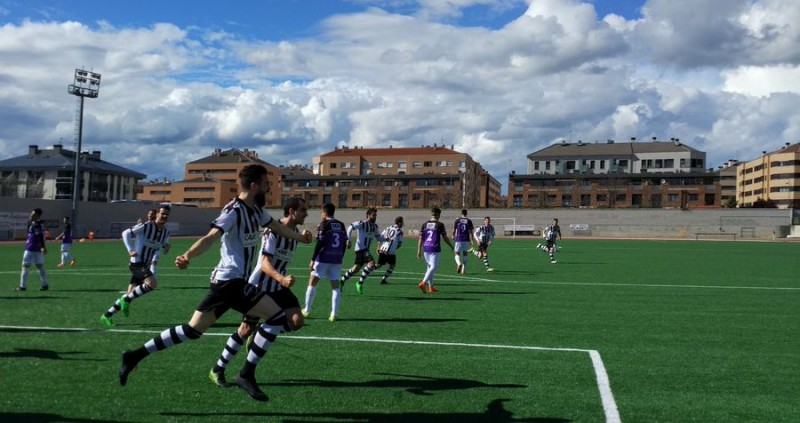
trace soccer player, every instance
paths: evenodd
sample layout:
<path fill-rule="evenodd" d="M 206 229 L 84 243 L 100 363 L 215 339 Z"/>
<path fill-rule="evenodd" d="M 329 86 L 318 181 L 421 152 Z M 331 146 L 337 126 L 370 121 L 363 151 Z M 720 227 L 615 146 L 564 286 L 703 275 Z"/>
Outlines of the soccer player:
<path fill-rule="evenodd" d="M 316 287 L 321 277 L 327 277 L 330 281 L 332 289 L 331 312 L 329 318 L 330 323 L 337 320 L 341 291 L 339 277 L 348 235 L 342 222 L 334 218 L 335 206 L 331 203 L 327 203 L 323 206 L 321 214 L 322 220 L 317 229 L 317 242 L 309 265 L 311 272 L 305 298 L 305 306 L 301 311 L 304 317 L 309 317 L 316 292 Z"/>
<path fill-rule="evenodd" d="M 401 247 L 403 240 L 403 233 L 402 228 L 404 223 L 402 215 L 395 218 L 394 225 L 389 226 L 384 229 L 381 234 L 385 241 L 378 247 L 378 261 L 375 269 L 382 267 L 385 263 L 389 265 L 382 278 L 380 284 L 388 284 L 388 278 L 392 275 L 396 265 L 396 251 Z"/>
<path fill-rule="evenodd" d="M 543 234 L 546 241 L 546 245 L 537 244 L 537 248 L 549 254 L 550 262 L 552 264 L 556 264 L 557 262 L 555 255 L 557 248 L 556 241 L 561 239 L 561 232 L 558 220 L 554 218 L 551 224 L 545 228 Z"/>
<path fill-rule="evenodd" d="M 359 280 L 356 285 L 356 290 L 361 295 L 363 291 L 363 283 L 370 273 L 376 268 L 374 259 L 370 251 L 371 242 L 373 238 L 377 239 L 380 243 L 384 241 L 383 237 L 378 233 L 378 227 L 376 223 L 377 215 L 377 210 L 374 208 L 369 208 L 366 212 L 366 219 L 354 222 L 348 227 L 346 247 L 348 250 L 351 246 L 350 239 L 355 231 L 357 238 L 355 248 L 355 260 L 354 265 L 341 276 L 339 285 L 343 288 L 346 281 L 360 270 L 362 269 Z"/>
<path fill-rule="evenodd" d="M 487 272 L 493 272 L 494 268 L 490 267 L 488 255 L 488 250 L 495 236 L 495 229 L 491 223 L 491 218 L 487 215 L 484 219 L 483 224 L 474 231 L 474 237 L 478 244 L 478 250 L 473 252 L 478 258 L 482 259 Z"/>
<path fill-rule="evenodd" d="M 200 338 L 204 332 L 231 308 L 241 313 L 267 320 L 270 325 L 282 326 L 288 323 L 285 316 L 280 316 L 281 308 L 274 300 L 257 289 L 244 290 L 248 284 L 246 279 L 259 259 L 258 246 L 261 237 L 260 228 L 266 226 L 280 236 L 310 244 L 310 236 L 300 234 L 273 219 L 263 207 L 266 202 L 265 194 L 270 190 L 267 169 L 262 165 L 255 164 L 244 167 L 239 174 L 240 193 L 222 209 L 219 216 L 212 222 L 210 232 L 195 242 L 185 253 L 175 258 L 175 265 L 180 269 L 186 269 L 192 260 L 220 242 L 220 261 L 212 271 L 209 291 L 197 307 L 189 322 L 167 329 L 135 350 L 123 351 L 119 376 L 120 385 L 126 385 L 130 373 L 144 359 L 151 354 L 180 344 L 186 341 Z M 254 400 L 267 401 L 268 397 L 258 386 L 255 379 L 255 367 L 260 359 L 256 354 L 249 354 L 246 363 L 234 380 Z M 260 340 L 256 339 L 253 349 Z"/>
<path fill-rule="evenodd" d="M 248 353 L 263 356 L 267 349 L 275 340 L 278 334 L 299 329 L 305 324 L 297 297 L 289 288 L 295 283 L 296 278 L 287 271 L 297 244 L 296 240 L 286 238 L 276 234 L 268 228 L 263 231 L 261 249 L 261 259 L 249 277 L 247 289 L 261 291 L 273 299 L 285 315 L 288 326 L 277 326 L 269 323 L 261 328 L 248 344 L 262 345 L 263 347 L 254 348 Z M 210 380 L 220 387 L 228 387 L 224 373 L 228 365 L 254 331 L 259 320 L 258 316 L 244 315 L 239 327 L 228 339 L 215 365 L 209 373 Z M 302 225 L 308 214 L 305 199 L 294 197 L 288 200 L 284 206 L 283 217 L 280 222 L 298 233 L 298 225 Z M 259 334 L 264 339 L 258 338 Z M 275 317 L 281 317 L 280 313 Z"/>
<path fill-rule="evenodd" d="M 69 217 L 63 217 L 62 221 L 64 226 L 63 232 L 57 236 L 54 240 L 62 239 L 61 252 L 61 260 L 57 267 L 63 269 L 68 261 L 71 266 L 75 266 L 77 262 L 71 254 L 70 251 L 73 241 L 73 235 Z"/>
<path fill-rule="evenodd" d="M 114 324 L 112 319 L 115 314 L 121 310 L 126 317 L 129 315 L 130 302 L 152 291 L 157 288 L 157 280 L 151 268 L 151 263 L 161 249 L 168 249 L 169 243 L 169 232 L 166 226 L 171 210 L 170 205 L 162 205 L 158 210 L 155 220 L 146 222 L 127 229 L 122 234 L 122 239 L 129 253 L 129 268 L 131 275 L 128 291 L 119 298 L 100 318 L 100 322 L 111 328 Z"/>
<path fill-rule="evenodd" d="M 441 211 L 437 206 L 431 209 L 432 217 L 424 223 L 421 229 L 418 241 L 417 257 L 422 258 L 424 252 L 424 258 L 427 265 L 427 269 L 423 279 L 418 285 L 424 294 L 425 292 L 433 293 L 438 292 L 434 285 L 434 277 L 438 266 L 441 249 L 441 238 L 453 250 L 453 246 L 447 235 L 445 227 L 443 223 L 439 221 Z"/>
<path fill-rule="evenodd" d="M 455 261 L 457 265 L 456 271 L 460 274 L 464 274 L 466 270 L 468 252 L 472 247 L 472 234 L 475 228 L 473 222 L 467 216 L 467 209 L 461 209 L 461 217 L 455 220 L 453 232 L 454 249 Z"/>
<path fill-rule="evenodd" d="M 27 231 L 27 236 L 25 248 L 22 261 L 22 267 L 19 286 L 14 289 L 16 291 L 27 291 L 26 286 L 30 267 L 32 264 L 36 266 L 39 273 L 41 284 L 40 291 L 45 291 L 49 289 L 44 264 L 44 256 L 47 252 L 45 241 L 45 229 L 41 219 L 43 212 L 41 208 L 36 208 L 31 211 L 29 223 Z"/>

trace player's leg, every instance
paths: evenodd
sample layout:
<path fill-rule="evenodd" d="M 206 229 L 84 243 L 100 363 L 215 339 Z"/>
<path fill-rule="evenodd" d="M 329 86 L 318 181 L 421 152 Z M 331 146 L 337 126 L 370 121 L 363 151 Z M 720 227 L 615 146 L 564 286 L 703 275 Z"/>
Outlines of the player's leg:
<path fill-rule="evenodd" d="M 304 317 L 306 317 L 310 314 L 315 297 L 316 290 L 316 286 L 319 281 L 320 277 L 316 269 L 319 267 L 320 263 L 316 262 L 318 263 L 314 263 L 314 269 L 312 269 L 311 274 L 309 278 L 309 282 L 305 296 L 305 306 L 301 311 Z"/>
<path fill-rule="evenodd" d="M 358 257 L 356 259 L 357 260 L 355 264 L 343 274 L 339 280 L 341 285 L 343 286 L 345 282 L 351 278 L 354 275 L 361 269 L 363 263 L 358 262 Z"/>
<path fill-rule="evenodd" d="M 374 259 L 370 256 L 369 260 L 363 268 L 358 281 L 356 285 L 356 289 L 359 294 L 362 294 L 363 284 L 367 277 L 375 270 L 376 266 Z"/>
<path fill-rule="evenodd" d="M 259 319 L 254 316 L 249 316 L 245 315 L 237 330 L 229 337 L 216 363 L 209 373 L 209 377 L 216 386 L 223 388 L 229 386 L 225 377 L 225 371 L 228 365 L 245 344 L 245 340 L 254 332 Z"/>

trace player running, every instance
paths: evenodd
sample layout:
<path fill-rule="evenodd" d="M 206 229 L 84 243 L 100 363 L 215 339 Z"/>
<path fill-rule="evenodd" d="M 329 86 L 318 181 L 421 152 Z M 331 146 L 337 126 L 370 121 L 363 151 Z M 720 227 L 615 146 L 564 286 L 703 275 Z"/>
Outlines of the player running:
<path fill-rule="evenodd" d="M 464 274 L 466 270 L 467 259 L 469 250 L 473 248 L 472 235 L 475 228 L 473 222 L 467 216 L 467 209 L 461 209 L 461 217 L 455 220 L 453 232 L 454 250 L 455 261 L 457 265 L 456 271 L 460 274 Z"/>
<path fill-rule="evenodd" d="M 389 226 L 382 231 L 381 236 L 386 240 L 378 247 L 378 261 L 375 269 L 381 268 L 385 263 L 389 265 L 382 278 L 380 284 L 388 284 L 388 278 L 392 275 L 396 265 L 396 251 L 401 247 L 403 240 L 403 232 L 402 228 L 404 223 L 402 215 L 395 218 L 394 225 Z"/>
<path fill-rule="evenodd" d="M 488 253 L 488 248 L 490 247 L 495 236 L 495 229 L 491 222 L 490 216 L 485 216 L 483 222 L 483 224 L 474 230 L 474 237 L 478 245 L 478 250 L 473 252 L 478 258 L 482 259 L 487 272 L 494 272 L 494 268 L 490 267 Z"/>
<path fill-rule="evenodd" d="M 378 227 L 376 223 L 377 215 L 377 209 L 373 208 L 369 208 L 366 212 L 366 219 L 354 222 L 348 227 L 346 247 L 349 249 L 351 245 L 350 239 L 355 231 L 357 238 L 355 248 L 355 261 L 353 266 L 341 276 L 339 285 L 343 288 L 346 281 L 363 268 L 356 286 L 357 293 L 362 294 L 363 284 L 368 275 L 376 268 L 375 261 L 370 251 L 371 243 L 373 238 L 381 242 L 386 241 L 378 232 Z"/>

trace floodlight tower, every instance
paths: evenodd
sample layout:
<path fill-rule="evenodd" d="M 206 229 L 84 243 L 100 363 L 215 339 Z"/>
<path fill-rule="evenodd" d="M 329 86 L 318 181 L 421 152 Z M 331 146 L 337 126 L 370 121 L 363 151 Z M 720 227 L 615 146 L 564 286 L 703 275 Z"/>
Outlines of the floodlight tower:
<path fill-rule="evenodd" d="M 77 144 L 75 153 L 73 183 L 72 203 L 71 212 L 71 224 L 73 228 L 77 228 L 77 209 L 80 196 L 80 160 L 82 143 L 84 100 L 86 97 L 91 98 L 97 98 L 99 94 L 99 90 L 101 79 L 101 74 L 76 68 L 74 75 L 74 83 L 68 86 L 68 93 L 79 97 L 80 101 L 77 125 Z"/>

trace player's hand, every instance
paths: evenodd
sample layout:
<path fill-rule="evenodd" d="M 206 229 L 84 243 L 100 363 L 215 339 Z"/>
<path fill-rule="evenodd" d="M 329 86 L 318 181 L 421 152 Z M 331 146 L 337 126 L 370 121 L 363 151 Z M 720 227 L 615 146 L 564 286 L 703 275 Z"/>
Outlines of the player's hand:
<path fill-rule="evenodd" d="M 181 255 L 176 257 L 175 262 L 175 266 L 180 269 L 186 269 L 189 265 L 190 261 L 186 255 Z"/>
<path fill-rule="evenodd" d="M 307 244 L 311 243 L 311 241 L 313 237 L 312 233 L 308 230 L 304 229 L 303 231 L 302 229 L 301 235 L 304 239 L 300 242 Z"/>
<path fill-rule="evenodd" d="M 129 251 L 129 256 L 131 257 L 135 257 L 137 256 L 137 252 L 132 250 L 133 251 Z"/>
<path fill-rule="evenodd" d="M 346 249 L 350 249 L 351 248 L 351 244 L 350 240 L 347 240 L 346 243 Z"/>
<path fill-rule="evenodd" d="M 295 277 L 292 275 L 286 275 L 281 279 L 281 284 L 283 287 L 290 288 L 294 285 L 295 281 Z"/>
<path fill-rule="evenodd" d="M 41 251 L 43 255 L 44 254 L 47 254 L 47 248 L 43 246 Z"/>
<path fill-rule="evenodd" d="M 166 255 L 169 252 L 171 245 L 172 244 L 168 243 L 163 247 L 163 249 Z"/>
<path fill-rule="evenodd" d="M 312 259 L 309 263 L 309 269 L 312 270 L 314 269 L 314 262 Z"/>

